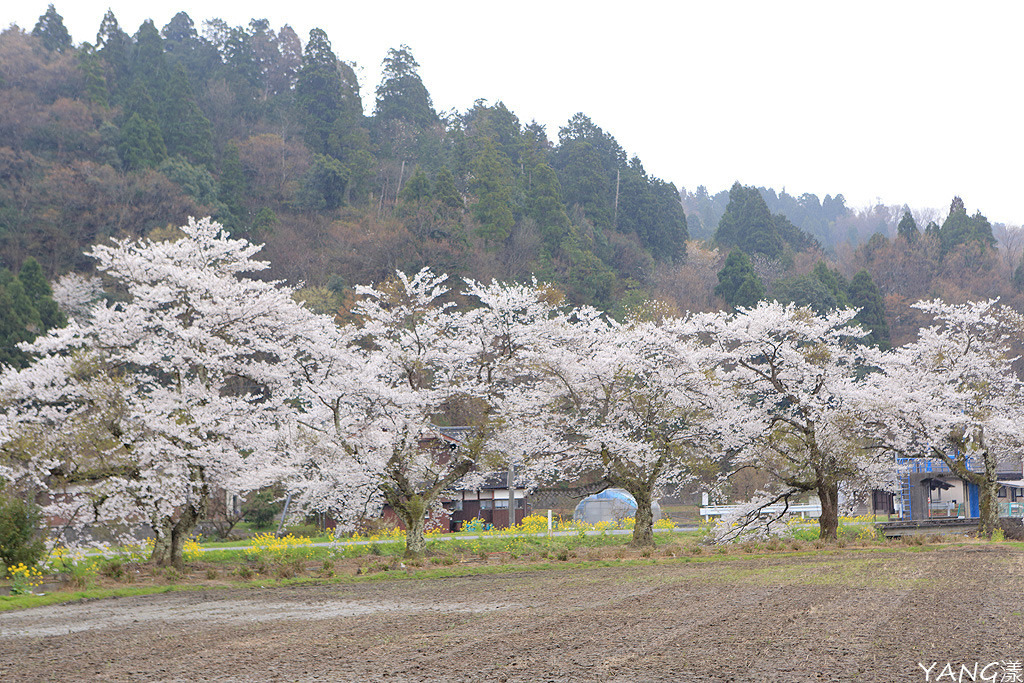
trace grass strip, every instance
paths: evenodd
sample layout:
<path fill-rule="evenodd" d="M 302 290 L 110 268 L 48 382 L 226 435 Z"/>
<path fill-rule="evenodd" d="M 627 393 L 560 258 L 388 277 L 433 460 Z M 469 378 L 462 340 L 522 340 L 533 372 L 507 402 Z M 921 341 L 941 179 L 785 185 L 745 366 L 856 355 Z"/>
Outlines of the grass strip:
<path fill-rule="evenodd" d="M 643 558 L 613 558 L 594 560 L 545 561 L 530 563 L 515 563 L 475 566 L 447 566 L 424 568 L 407 567 L 398 569 L 386 569 L 359 575 L 347 574 L 330 577 L 297 577 L 285 579 L 258 578 L 245 581 L 232 581 L 217 585 L 176 584 L 119 588 L 85 589 L 72 592 L 60 591 L 39 595 L 0 596 L 0 612 L 99 599 L 138 596 L 188 590 L 252 589 L 312 585 L 371 583 L 394 581 L 428 580 L 547 571 L 560 571 L 615 567 L 640 567 L 660 564 L 734 562 L 753 560 L 812 557 L 825 559 L 842 554 L 847 555 L 904 552 L 925 552 L 966 545 L 962 543 L 935 545 L 909 546 L 902 545 L 802 550 L 785 550 L 764 552 L 667 556 Z M 1024 543 L 1006 543 L 1001 545 L 1024 550 Z"/>

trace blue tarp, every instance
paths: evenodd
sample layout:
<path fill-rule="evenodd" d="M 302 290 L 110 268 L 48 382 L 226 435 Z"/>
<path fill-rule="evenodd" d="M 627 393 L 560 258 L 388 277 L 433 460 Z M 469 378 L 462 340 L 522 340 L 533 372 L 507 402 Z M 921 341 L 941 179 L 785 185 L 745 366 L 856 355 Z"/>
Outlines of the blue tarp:
<path fill-rule="evenodd" d="M 576 506 L 573 517 L 574 519 L 590 523 L 607 522 L 618 522 L 627 517 L 634 517 L 637 509 L 637 505 L 633 496 L 623 489 L 611 488 L 587 497 Z M 655 520 L 659 519 L 661 514 L 660 507 L 656 502 L 652 504 L 652 510 Z"/>

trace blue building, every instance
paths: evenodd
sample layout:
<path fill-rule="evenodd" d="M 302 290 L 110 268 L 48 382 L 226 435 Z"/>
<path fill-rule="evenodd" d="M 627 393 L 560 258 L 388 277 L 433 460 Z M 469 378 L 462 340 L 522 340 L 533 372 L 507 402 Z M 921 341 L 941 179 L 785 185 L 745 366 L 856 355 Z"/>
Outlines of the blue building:
<path fill-rule="evenodd" d="M 980 516 L 979 493 L 977 485 L 965 481 L 951 471 L 945 463 L 939 460 L 923 458 L 906 458 L 896 460 L 901 473 L 900 485 L 893 501 L 895 515 L 901 519 L 912 520 L 923 520 L 933 518 L 976 518 Z M 1000 486 L 998 494 L 1001 517 L 1024 517 L 1024 478 L 1020 461 L 998 463 L 997 476 Z M 981 463 L 968 459 L 968 466 L 971 471 L 981 471 Z"/>

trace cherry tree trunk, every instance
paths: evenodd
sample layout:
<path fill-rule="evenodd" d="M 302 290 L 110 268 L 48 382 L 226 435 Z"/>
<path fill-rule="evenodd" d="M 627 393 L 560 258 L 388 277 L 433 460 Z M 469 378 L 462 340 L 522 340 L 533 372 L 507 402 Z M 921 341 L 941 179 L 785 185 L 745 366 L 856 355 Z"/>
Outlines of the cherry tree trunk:
<path fill-rule="evenodd" d="M 409 558 L 418 558 L 424 555 L 426 548 L 424 534 L 426 513 L 429 507 L 428 503 L 421 495 L 414 495 L 393 507 L 406 527 L 406 546 L 404 557 Z"/>
<path fill-rule="evenodd" d="M 821 507 L 821 513 L 819 520 L 820 539 L 827 541 L 833 541 L 837 539 L 838 525 L 838 482 L 820 484 L 817 489 Z"/>
<path fill-rule="evenodd" d="M 174 523 L 171 519 L 166 518 L 160 521 L 159 526 L 154 525 L 154 529 L 155 537 L 153 550 L 150 557 L 150 561 L 159 566 L 165 566 L 170 563 L 171 551 L 171 539 Z"/>
<path fill-rule="evenodd" d="M 158 566 L 173 566 L 181 570 L 184 566 L 183 553 L 185 543 L 192 535 L 206 506 L 202 504 L 198 506 L 185 505 L 180 516 L 176 522 L 166 518 L 157 532 L 153 550 L 149 560 Z"/>
<path fill-rule="evenodd" d="M 631 547 L 653 547 L 655 543 L 653 531 L 652 492 L 644 487 L 629 491 L 636 501 L 637 505 Z"/>
<path fill-rule="evenodd" d="M 984 480 L 977 481 L 979 493 L 979 535 L 990 538 L 999 526 L 998 491 L 1000 487 L 997 480 L 995 459 L 986 452 L 983 459 L 985 470 Z"/>

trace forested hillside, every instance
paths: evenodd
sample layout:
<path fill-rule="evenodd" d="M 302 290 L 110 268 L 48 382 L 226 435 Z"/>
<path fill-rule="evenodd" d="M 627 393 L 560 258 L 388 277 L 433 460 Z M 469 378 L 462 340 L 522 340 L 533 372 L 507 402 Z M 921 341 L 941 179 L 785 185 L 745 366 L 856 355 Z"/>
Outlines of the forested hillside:
<path fill-rule="evenodd" d="M 1016 303 L 1024 283 L 1018 232 L 993 225 L 956 198 L 947 216 L 880 206 L 860 212 L 848 208 L 842 195 L 799 195 L 741 185 L 711 196 L 703 186 L 691 193 L 651 174 L 590 117 L 579 112 L 555 133 L 496 102 L 476 101 L 464 111 L 437 112 L 408 45 L 387 51 L 380 84 L 365 84 L 320 28 L 305 36 L 256 18 L 245 27 L 179 13 L 165 26 L 122 27 L 111 12 L 98 19 L 96 41 L 75 45 L 52 5 L 31 30 L 12 26 L 0 34 L 0 254 L 8 290 L 33 256 L 47 279 L 91 267 L 82 250 L 112 237 L 166 234 L 167 226 L 183 224 L 188 216 L 212 215 L 236 234 L 265 244 L 275 277 L 306 284 L 301 294 L 318 311 L 344 307 L 346 288 L 422 267 L 480 279 L 523 280 L 532 276 L 554 283 L 573 304 L 590 303 L 617 316 L 650 312 L 649 299 L 663 301 L 662 310 L 710 310 L 771 297 L 824 307 L 857 304 L 877 343 L 901 342 L 920 324 L 906 304 L 931 295 L 959 299 L 1001 296 Z"/>

